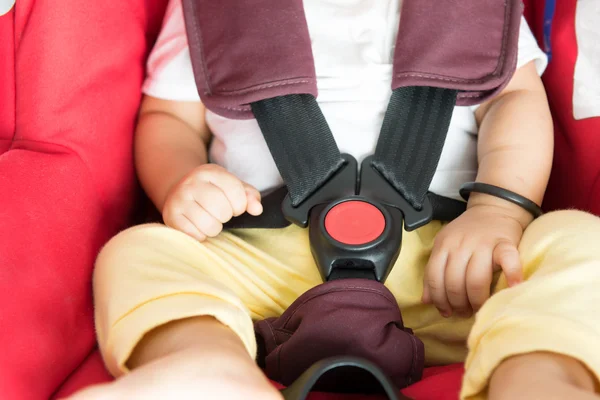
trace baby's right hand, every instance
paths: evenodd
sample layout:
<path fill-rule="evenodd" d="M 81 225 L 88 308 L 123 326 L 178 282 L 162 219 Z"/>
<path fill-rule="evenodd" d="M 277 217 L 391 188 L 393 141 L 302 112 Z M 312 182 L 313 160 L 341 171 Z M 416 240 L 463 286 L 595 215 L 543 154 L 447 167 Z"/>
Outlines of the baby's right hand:
<path fill-rule="evenodd" d="M 183 232 L 201 241 L 209 237 L 217 236 L 223 229 L 223 225 L 233 217 L 238 216 L 246 212 L 254 216 L 262 214 L 261 197 L 259 191 L 250 185 L 243 182 L 223 168 L 215 164 L 204 164 L 195 169 L 170 190 L 162 210 L 163 219 L 166 225 Z"/>

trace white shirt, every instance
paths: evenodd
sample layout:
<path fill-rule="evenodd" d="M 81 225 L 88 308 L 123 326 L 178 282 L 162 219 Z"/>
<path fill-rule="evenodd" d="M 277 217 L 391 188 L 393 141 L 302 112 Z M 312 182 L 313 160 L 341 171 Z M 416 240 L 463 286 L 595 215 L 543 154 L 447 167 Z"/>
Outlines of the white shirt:
<path fill-rule="evenodd" d="M 319 94 L 317 100 L 330 127 L 341 152 L 353 155 L 359 161 L 374 153 L 381 126 L 391 93 L 392 63 L 402 0 L 305 0 L 304 4 L 312 45 Z M 282 180 L 256 121 L 228 119 L 207 111 L 206 121 L 214 136 L 209 151 L 210 160 L 224 167 L 239 178 L 264 192 L 282 184 Z M 144 93 L 158 98 L 183 101 L 200 101 L 192 69 L 180 0 L 170 0 L 161 32 L 148 61 L 148 75 L 143 87 Z M 476 107 L 455 107 L 444 148 L 429 190 L 440 195 L 460 199 L 458 191 L 463 182 L 475 180 L 477 169 L 476 136 L 478 129 L 474 114 Z M 535 59 L 539 75 L 543 72 L 547 64 L 547 57 L 540 49 L 524 19 L 521 24 L 518 55 L 518 68 Z"/>
<path fill-rule="evenodd" d="M 573 81 L 574 85 L 572 102 L 574 119 L 578 120 L 600 116 L 600 29 L 597 22 L 600 21 L 600 2 L 593 0 L 578 0 L 576 4 L 575 31 L 577 39 L 577 57 L 574 72 Z"/>

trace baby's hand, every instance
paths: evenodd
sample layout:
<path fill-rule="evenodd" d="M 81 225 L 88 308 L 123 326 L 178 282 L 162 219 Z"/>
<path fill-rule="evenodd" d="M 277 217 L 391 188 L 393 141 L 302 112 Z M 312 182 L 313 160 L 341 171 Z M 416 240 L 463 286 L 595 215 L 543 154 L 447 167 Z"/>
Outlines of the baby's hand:
<path fill-rule="evenodd" d="M 468 317 L 480 308 L 490 295 L 493 272 L 502 269 L 510 287 L 522 281 L 522 269 L 518 249 L 523 232 L 523 227 L 520 222 L 501 208 L 487 205 L 478 205 L 470 208 L 458 218 L 447 225 L 437 236 L 431 256 L 425 271 L 423 299 L 423 303 L 433 303 L 444 317 L 449 317 L 453 312 L 462 317 Z"/>
<path fill-rule="evenodd" d="M 233 217 L 247 212 L 252 215 L 260 215 L 263 211 L 260 194 L 257 189 L 243 182 L 223 168 L 215 164 L 204 164 L 195 169 L 185 177 L 174 187 L 169 192 L 162 211 L 163 219 L 166 225 L 186 233 L 200 241 L 216 236 L 222 231 L 223 225 Z"/>

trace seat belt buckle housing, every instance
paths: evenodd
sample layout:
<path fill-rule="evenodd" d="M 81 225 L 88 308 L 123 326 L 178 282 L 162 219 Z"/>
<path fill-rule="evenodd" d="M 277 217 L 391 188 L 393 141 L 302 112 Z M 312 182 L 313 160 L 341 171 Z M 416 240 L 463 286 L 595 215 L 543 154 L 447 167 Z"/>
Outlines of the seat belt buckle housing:
<path fill-rule="evenodd" d="M 430 199 L 426 196 L 420 209 L 415 209 L 378 171 L 373 163 L 373 156 L 366 157 L 361 165 L 360 186 L 360 194 L 366 198 L 375 200 L 387 206 L 395 208 L 401 212 L 404 220 L 403 226 L 405 230 L 412 231 L 427 224 L 433 220 L 433 208 Z"/>
<path fill-rule="evenodd" d="M 309 216 L 313 207 L 320 204 L 326 204 L 341 198 L 357 194 L 357 175 L 358 165 L 355 158 L 347 154 L 343 154 L 342 157 L 344 163 L 340 169 L 320 187 L 299 205 L 294 207 L 289 194 L 287 194 L 282 203 L 282 212 L 286 219 L 292 223 L 304 228 L 308 227 L 309 223 Z"/>
<path fill-rule="evenodd" d="M 365 278 L 384 282 L 400 254 L 403 230 L 413 230 L 431 221 L 433 210 L 428 198 L 420 210 L 414 209 L 387 181 L 373 166 L 372 157 L 366 158 L 361 165 L 360 180 L 358 178 L 358 163 L 351 155 L 343 154 L 344 165 L 312 195 L 295 208 L 292 204 L 289 195 L 283 200 L 282 212 L 289 221 L 302 227 L 309 227 L 309 237 L 312 253 L 324 281 L 345 278 Z"/>
<path fill-rule="evenodd" d="M 401 249 L 403 220 L 402 215 L 398 210 L 360 196 L 349 196 L 327 204 L 321 204 L 314 207 L 310 215 L 309 236 L 311 251 L 324 281 L 348 278 L 364 278 L 384 282 L 398 257 Z"/>

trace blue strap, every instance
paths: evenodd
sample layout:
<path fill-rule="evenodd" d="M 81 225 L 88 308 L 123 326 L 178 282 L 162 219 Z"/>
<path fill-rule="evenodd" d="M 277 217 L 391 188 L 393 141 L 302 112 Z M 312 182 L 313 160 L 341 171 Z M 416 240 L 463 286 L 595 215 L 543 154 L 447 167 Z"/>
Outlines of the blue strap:
<path fill-rule="evenodd" d="M 552 29 L 552 25 L 555 13 L 556 4 L 556 0 L 546 0 L 545 5 L 544 13 L 543 36 L 543 44 L 544 50 L 548 58 L 548 61 L 550 61 L 552 56 L 551 39 Z"/>

